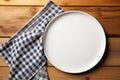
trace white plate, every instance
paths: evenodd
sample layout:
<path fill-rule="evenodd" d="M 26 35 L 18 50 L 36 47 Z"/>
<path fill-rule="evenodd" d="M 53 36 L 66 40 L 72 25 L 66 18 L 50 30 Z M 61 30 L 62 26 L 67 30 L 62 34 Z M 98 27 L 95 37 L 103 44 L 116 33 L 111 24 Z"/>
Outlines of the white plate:
<path fill-rule="evenodd" d="M 106 45 L 106 41 L 105 34 L 102 27 L 98 21 L 95 18 L 88 14 L 84 12 L 78 11 L 68 11 L 59 15 L 52 20 L 47 27 L 47 28 L 43 37 L 43 39 L 44 51 L 47 58 L 51 63 L 54 66 L 60 70 L 65 72 L 72 73 L 79 73 L 84 72 L 92 68 L 99 62 L 103 55 L 105 50 Z"/>

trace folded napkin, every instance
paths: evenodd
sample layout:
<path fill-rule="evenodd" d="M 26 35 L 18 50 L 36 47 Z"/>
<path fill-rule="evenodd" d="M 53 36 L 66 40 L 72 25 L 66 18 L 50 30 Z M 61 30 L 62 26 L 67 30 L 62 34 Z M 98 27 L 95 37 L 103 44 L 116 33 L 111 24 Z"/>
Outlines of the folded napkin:
<path fill-rule="evenodd" d="M 44 31 L 44 30 L 49 22 L 58 14 L 62 13 L 63 11 L 64 10 L 57 5 L 51 1 L 49 1 L 45 7 L 29 20 L 27 24 L 12 37 L 7 41 L 1 44 L 0 45 L 0 54 L 2 57 L 8 64 L 10 68 L 9 80 L 48 80 L 48 77 L 46 67 L 46 60 L 43 49 L 42 38 Z"/>

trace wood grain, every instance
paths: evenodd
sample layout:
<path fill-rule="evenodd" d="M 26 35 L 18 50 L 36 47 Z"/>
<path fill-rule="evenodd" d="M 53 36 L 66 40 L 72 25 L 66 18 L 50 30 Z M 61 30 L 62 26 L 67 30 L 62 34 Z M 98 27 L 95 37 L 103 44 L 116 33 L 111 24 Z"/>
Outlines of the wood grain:
<path fill-rule="evenodd" d="M 7 67 L 0 67 L 0 80 L 8 80 L 9 68 Z"/>
<path fill-rule="evenodd" d="M 77 75 L 73 74 L 70 74 L 64 73 L 58 70 L 53 67 L 48 67 L 48 71 L 50 78 L 50 80 L 62 80 L 60 79 L 65 80 L 119 80 L 120 78 L 120 74 L 119 76 L 120 72 L 120 67 L 100 67 L 98 68 L 83 74 L 75 74 Z M 53 73 L 54 71 L 54 75 Z M 58 75 L 55 75 L 56 74 Z"/>
<path fill-rule="evenodd" d="M 120 66 L 120 38 L 108 38 L 107 41 L 108 39 L 108 44 L 107 45 L 109 46 L 107 46 L 105 54 L 100 64 L 98 65 L 107 66 Z M 0 66 L 8 66 L 2 58 L 0 56 Z M 0 38 L 0 43 L 7 41 L 9 38 Z M 48 66 L 52 66 L 48 61 L 47 67 Z"/>
<path fill-rule="evenodd" d="M 120 67 L 101 67 L 95 68 L 90 71 L 83 74 L 69 74 L 62 72 L 57 69 L 53 67 L 47 67 L 49 76 L 50 78 L 50 80 L 120 80 L 120 74 L 119 76 L 120 72 Z M 9 71 L 9 68 L 7 67 L 0 67 L 0 80 L 7 80 Z"/>
<path fill-rule="evenodd" d="M 8 38 L 0 38 L 0 44 L 5 42 L 10 39 Z"/>
<path fill-rule="evenodd" d="M 17 7 L 13 6 L 15 7 L 7 6 L 1 6 L 0 9 L 0 37 L 10 37 L 12 35 L 25 25 L 30 18 L 37 12 L 41 10 L 42 7 Z M 65 11 L 72 10 L 80 10 L 86 12 L 90 14 L 98 19 L 102 25 L 108 37 L 109 36 L 120 36 L 120 7 L 63 7 Z"/>
<path fill-rule="evenodd" d="M 93 1 L 87 0 L 51 0 L 53 1 L 57 4 L 61 5 L 62 6 L 120 6 L 120 0 L 91 0 Z M 0 5 L 35 5 L 33 6 L 38 5 L 36 6 L 40 5 L 44 5 L 49 1 L 47 0 L 0 0 Z"/>

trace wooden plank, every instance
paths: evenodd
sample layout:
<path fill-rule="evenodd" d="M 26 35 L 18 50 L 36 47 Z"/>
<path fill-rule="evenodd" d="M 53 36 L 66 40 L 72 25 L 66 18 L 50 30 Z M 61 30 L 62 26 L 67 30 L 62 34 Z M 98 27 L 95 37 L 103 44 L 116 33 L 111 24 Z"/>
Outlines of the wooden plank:
<path fill-rule="evenodd" d="M 120 78 L 120 74 L 119 76 L 120 72 L 120 67 L 100 67 L 96 69 L 90 71 L 82 74 L 70 74 L 64 73 L 58 70 L 53 67 L 48 67 L 48 71 L 50 78 L 50 80 L 62 80 L 60 79 L 65 80 L 119 80 Z"/>
<path fill-rule="evenodd" d="M 112 17 L 110 20 L 100 20 L 98 19 L 100 22 L 106 34 L 106 36 L 111 37 L 120 37 L 120 20 L 115 20 L 113 19 L 112 21 Z"/>
<path fill-rule="evenodd" d="M 0 67 L 0 80 L 8 80 L 9 70 L 9 68 L 7 67 Z"/>
<path fill-rule="evenodd" d="M 57 4 L 61 5 L 62 6 L 120 6 L 120 1 L 118 0 L 92 0 L 94 1 L 86 0 L 51 0 L 53 1 Z M 48 1 L 49 0 L 0 0 L 0 5 L 45 5 Z"/>
<path fill-rule="evenodd" d="M 19 7 L 13 6 L 15 7 L 7 6 L 1 6 L 0 9 L 0 36 L 5 37 L 6 35 L 6 37 L 10 36 L 9 37 L 14 34 L 21 28 L 22 28 L 23 24 L 24 26 L 25 24 L 35 13 L 41 9 L 41 7 Z M 97 18 L 100 22 L 105 30 L 106 34 L 109 36 L 120 36 L 120 7 L 63 7 L 65 11 L 72 10 L 80 10 L 88 13 Z"/>
<path fill-rule="evenodd" d="M 53 67 L 48 67 L 47 70 L 48 68 L 48 72 L 50 79 L 51 80 L 120 80 L 120 74 L 119 76 L 120 72 L 120 67 L 101 67 L 95 68 L 91 70 L 88 72 L 81 74 L 70 74 L 62 72 L 57 69 Z M 7 80 L 8 76 L 9 68 L 7 67 L 0 67 L 0 80 Z"/>
<path fill-rule="evenodd" d="M 6 41 L 10 39 L 8 38 L 0 38 L 0 43 L 4 43 Z"/>
<path fill-rule="evenodd" d="M 120 66 L 120 38 L 107 38 L 108 42 L 105 54 L 102 60 L 99 65 L 106 66 Z M 7 66 L 7 65 L 4 60 L 0 57 L 0 66 Z M 4 42 L 9 39 L 7 38 L 0 38 L 0 43 Z M 48 61 L 47 67 L 48 66 L 52 66 Z"/>
<path fill-rule="evenodd" d="M 18 7 L 20 8 L 16 7 L 17 8 L 11 7 L 0 7 L 0 35 L 5 36 L 5 35 L 10 36 L 12 35 L 22 27 L 28 20 L 29 19 L 33 16 L 33 12 L 35 12 L 33 9 L 35 8 L 30 8 L 32 9 L 28 8 L 30 9 L 23 7 L 22 8 Z"/>
<path fill-rule="evenodd" d="M 62 7 L 65 11 L 70 10 L 77 10 L 84 11 L 92 15 L 97 18 L 104 19 L 112 19 L 110 18 L 115 19 L 119 19 L 120 17 L 120 7 Z"/>

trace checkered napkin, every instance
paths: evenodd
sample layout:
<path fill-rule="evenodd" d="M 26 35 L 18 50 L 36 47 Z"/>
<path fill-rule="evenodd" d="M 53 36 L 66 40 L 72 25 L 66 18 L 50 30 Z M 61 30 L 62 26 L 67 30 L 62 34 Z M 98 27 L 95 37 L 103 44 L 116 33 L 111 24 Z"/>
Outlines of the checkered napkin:
<path fill-rule="evenodd" d="M 63 11 L 64 10 L 51 1 L 49 1 L 46 6 L 31 19 L 28 23 L 9 40 L 1 44 L 0 45 L 0 54 L 3 58 L 8 64 L 10 68 L 9 80 L 48 80 L 48 77 L 46 69 L 46 59 L 43 50 L 42 37 L 44 30 L 45 29 L 47 24 L 58 14 L 62 13 Z"/>

